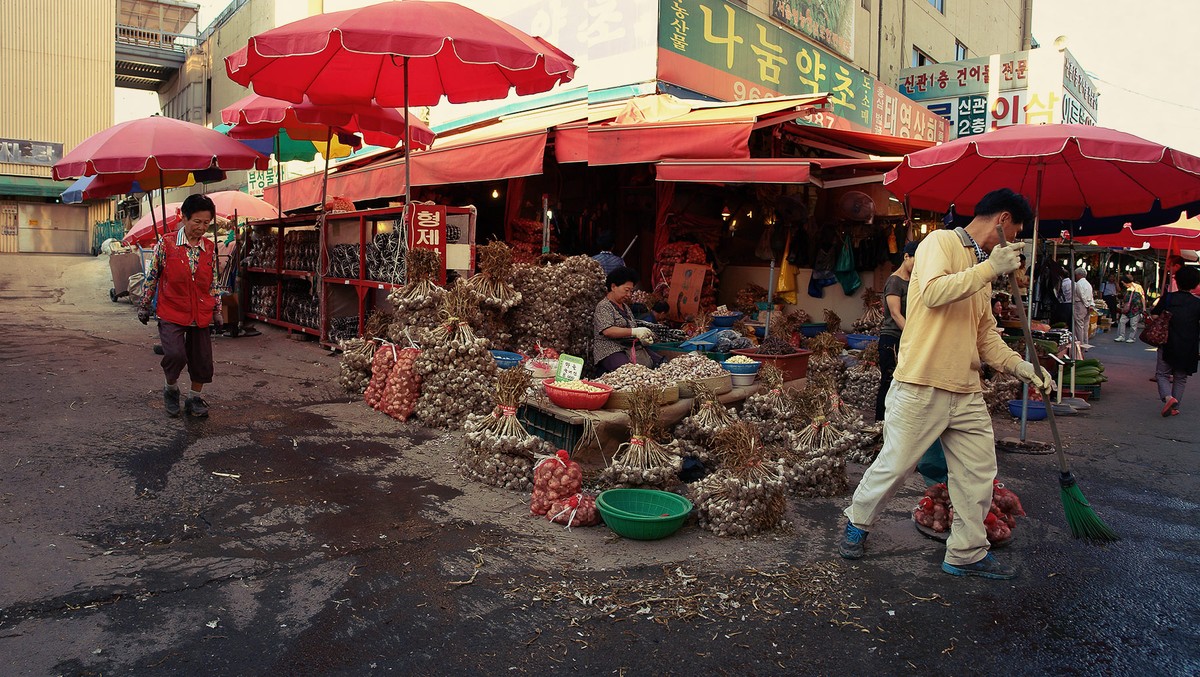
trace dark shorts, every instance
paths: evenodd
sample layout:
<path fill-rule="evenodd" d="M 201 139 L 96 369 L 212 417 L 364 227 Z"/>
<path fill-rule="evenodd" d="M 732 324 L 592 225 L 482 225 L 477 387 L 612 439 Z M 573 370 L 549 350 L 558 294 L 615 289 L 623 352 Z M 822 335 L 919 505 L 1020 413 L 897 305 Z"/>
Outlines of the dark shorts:
<path fill-rule="evenodd" d="M 206 384 L 212 381 L 214 371 L 210 327 L 183 326 L 159 320 L 158 324 L 163 355 L 161 363 L 167 381 L 173 382 L 177 380 L 186 365 L 191 384 Z"/>

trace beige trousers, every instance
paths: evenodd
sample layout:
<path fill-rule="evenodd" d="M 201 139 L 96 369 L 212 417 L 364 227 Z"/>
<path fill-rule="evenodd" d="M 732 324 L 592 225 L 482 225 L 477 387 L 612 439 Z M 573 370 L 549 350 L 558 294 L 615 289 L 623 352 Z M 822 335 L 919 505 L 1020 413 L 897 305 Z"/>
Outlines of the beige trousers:
<path fill-rule="evenodd" d="M 983 521 L 990 508 L 997 467 L 994 437 L 991 420 L 981 393 L 955 393 L 936 388 L 895 381 L 888 392 L 883 432 L 884 443 L 880 454 L 864 475 L 845 514 L 853 525 L 869 531 L 898 489 L 913 472 L 920 458 L 939 436 L 944 448 L 948 472 L 948 487 L 954 514 L 944 561 L 953 565 L 971 564 L 986 556 L 989 546 Z"/>

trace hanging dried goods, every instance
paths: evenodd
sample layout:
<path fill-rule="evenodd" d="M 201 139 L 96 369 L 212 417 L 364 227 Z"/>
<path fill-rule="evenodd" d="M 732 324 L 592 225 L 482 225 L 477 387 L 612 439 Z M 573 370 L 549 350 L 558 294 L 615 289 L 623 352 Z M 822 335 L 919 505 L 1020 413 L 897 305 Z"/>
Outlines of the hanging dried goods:
<path fill-rule="evenodd" d="M 827 331 L 835 334 L 841 332 L 841 318 L 833 311 L 829 309 L 824 309 L 824 317 Z"/>
<path fill-rule="evenodd" d="M 734 307 L 747 315 L 751 315 L 758 312 L 758 303 L 765 302 L 768 297 L 767 289 L 755 283 L 749 283 L 739 291 L 735 298 Z"/>

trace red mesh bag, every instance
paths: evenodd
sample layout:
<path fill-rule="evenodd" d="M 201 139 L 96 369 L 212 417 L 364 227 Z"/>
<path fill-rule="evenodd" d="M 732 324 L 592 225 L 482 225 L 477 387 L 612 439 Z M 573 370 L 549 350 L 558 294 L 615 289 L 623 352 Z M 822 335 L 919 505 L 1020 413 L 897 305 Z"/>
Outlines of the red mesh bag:
<path fill-rule="evenodd" d="M 582 471 L 578 463 L 571 461 L 568 451 L 558 450 L 555 456 L 544 458 L 534 468 L 534 486 L 531 499 L 531 513 L 535 515 L 545 515 L 550 509 L 553 503 L 580 493 L 582 485 Z"/>
<path fill-rule="evenodd" d="M 601 520 L 595 505 L 595 497 L 588 494 L 579 493 L 567 498 L 554 501 L 546 515 L 547 519 L 553 522 L 564 525 L 570 528 L 574 526 L 593 526 L 599 524 Z"/>

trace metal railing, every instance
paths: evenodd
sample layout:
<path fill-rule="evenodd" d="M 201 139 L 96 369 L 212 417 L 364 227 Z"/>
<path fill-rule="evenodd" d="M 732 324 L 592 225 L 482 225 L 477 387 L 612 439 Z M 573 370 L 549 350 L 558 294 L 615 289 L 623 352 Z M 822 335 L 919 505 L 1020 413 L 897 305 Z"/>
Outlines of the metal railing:
<path fill-rule="evenodd" d="M 157 30 L 117 24 L 115 35 L 116 42 L 122 44 L 168 50 L 184 53 L 198 45 L 198 36 L 173 33 Z"/>

